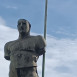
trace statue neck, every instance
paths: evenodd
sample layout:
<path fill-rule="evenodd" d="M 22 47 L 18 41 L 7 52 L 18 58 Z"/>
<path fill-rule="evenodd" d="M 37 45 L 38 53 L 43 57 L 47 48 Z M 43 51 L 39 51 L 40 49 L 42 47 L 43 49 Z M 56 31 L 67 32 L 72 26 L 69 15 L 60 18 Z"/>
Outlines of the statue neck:
<path fill-rule="evenodd" d="M 19 39 L 23 39 L 29 37 L 30 35 L 30 33 L 25 34 L 27 33 L 22 33 L 20 34 L 19 35 Z"/>

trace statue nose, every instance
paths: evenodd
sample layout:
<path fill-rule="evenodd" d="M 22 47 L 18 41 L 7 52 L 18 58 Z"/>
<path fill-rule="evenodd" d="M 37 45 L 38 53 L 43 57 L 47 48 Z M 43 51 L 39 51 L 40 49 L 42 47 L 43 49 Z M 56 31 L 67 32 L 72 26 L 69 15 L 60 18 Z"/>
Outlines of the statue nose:
<path fill-rule="evenodd" d="M 21 29 L 22 27 L 22 22 L 20 25 Z"/>
<path fill-rule="evenodd" d="M 21 28 L 23 31 L 23 26 L 21 22 Z"/>
<path fill-rule="evenodd" d="M 22 22 L 21 25 L 22 27 Z"/>

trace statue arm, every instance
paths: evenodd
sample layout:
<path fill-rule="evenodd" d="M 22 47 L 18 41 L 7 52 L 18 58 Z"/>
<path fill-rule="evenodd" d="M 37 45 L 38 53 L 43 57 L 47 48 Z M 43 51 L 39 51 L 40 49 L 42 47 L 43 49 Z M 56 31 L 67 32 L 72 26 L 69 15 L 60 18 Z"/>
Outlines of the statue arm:
<path fill-rule="evenodd" d="M 46 48 L 42 48 L 37 50 L 37 54 L 40 56 L 44 54 L 46 52 L 45 49 Z"/>
<path fill-rule="evenodd" d="M 8 49 L 8 43 L 6 43 L 4 47 L 4 57 L 6 60 L 10 60 L 10 51 Z"/>
<path fill-rule="evenodd" d="M 3 57 L 7 60 L 10 60 L 10 57 L 9 56 L 5 56 Z"/>
<path fill-rule="evenodd" d="M 39 56 L 44 54 L 46 51 L 45 52 L 46 43 L 45 39 L 41 36 L 40 35 L 36 38 L 38 38 L 36 46 L 36 52 Z"/>

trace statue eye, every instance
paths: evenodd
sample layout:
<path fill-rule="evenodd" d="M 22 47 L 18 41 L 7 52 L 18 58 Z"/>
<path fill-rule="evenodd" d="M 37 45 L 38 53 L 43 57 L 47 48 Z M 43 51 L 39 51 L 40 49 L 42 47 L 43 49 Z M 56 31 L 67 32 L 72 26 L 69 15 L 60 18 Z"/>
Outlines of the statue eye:
<path fill-rule="evenodd" d="M 18 25 L 21 25 L 21 23 L 18 23 Z"/>
<path fill-rule="evenodd" d="M 26 25 L 26 23 L 23 23 L 23 25 Z"/>

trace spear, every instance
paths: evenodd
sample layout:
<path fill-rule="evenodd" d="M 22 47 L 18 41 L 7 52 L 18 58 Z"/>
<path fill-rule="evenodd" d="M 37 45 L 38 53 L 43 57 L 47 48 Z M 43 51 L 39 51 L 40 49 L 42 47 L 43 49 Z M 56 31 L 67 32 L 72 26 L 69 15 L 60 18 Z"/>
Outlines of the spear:
<path fill-rule="evenodd" d="M 45 3 L 45 13 L 44 26 L 44 37 L 46 41 L 46 33 L 47 21 L 47 8 L 48 0 L 46 0 Z M 45 52 L 43 55 L 42 68 L 42 77 L 44 77 L 45 67 Z"/>

